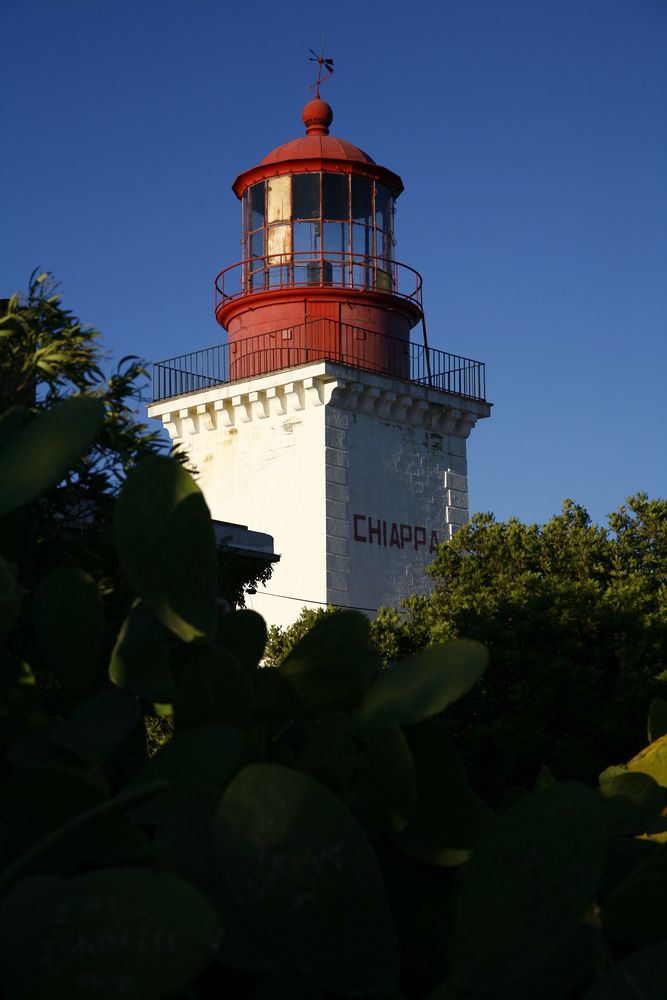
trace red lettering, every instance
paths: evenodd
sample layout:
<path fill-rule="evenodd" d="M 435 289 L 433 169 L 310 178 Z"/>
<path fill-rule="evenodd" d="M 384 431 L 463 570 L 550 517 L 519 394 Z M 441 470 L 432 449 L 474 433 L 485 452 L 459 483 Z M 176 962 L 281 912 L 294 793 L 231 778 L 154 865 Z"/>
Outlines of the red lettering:
<path fill-rule="evenodd" d="M 367 515 L 353 514 L 353 539 L 358 542 L 372 544 L 376 542 L 380 546 L 404 549 L 407 545 L 417 551 L 422 547 L 426 547 L 428 531 L 425 527 L 393 522 L 388 522 L 379 518 L 375 519 Z M 430 530 L 429 553 L 436 553 L 439 543 L 436 530 Z"/>
<path fill-rule="evenodd" d="M 360 542 L 366 542 L 367 538 L 363 535 L 359 533 L 359 522 L 366 521 L 366 517 L 364 515 L 354 514 L 353 518 L 354 540 Z"/>
<path fill-rule="evenodd" d="M 372 544 L 373 537 L 377 537 L 378 545 L 382 544 L 381 543 L 381 523 L 379 518 L 377 521 L 377 528 L 373 528 L 371 520 L 369 517 L 368 522 L 368 542 Z"/>
<path fill-rule="evenodd" d="M 417 551 L 420 545 L 425 546 L 426 544 L 426 529 L 423 527 L 419 527 L 415 526 L 414 531 L 414 547 Z"/>

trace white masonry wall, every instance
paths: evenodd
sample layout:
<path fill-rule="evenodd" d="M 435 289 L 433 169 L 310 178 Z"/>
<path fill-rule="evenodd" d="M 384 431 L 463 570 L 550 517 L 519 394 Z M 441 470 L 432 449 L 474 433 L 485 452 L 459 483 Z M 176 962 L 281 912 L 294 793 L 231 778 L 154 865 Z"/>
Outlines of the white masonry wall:
<path fill-rule="evenodd" d="M 247 600 L 270 624 L 287 625 L 295 620 L 303 606 L 317 607 L 327 603 L 370 609 L 397 605 L 402 598 L 429 588 L 424 572 L 437 543 L 451 536 L 452 530 L 467 519 L 466 439 L 478 418 L 488 416 L 489 405 L 397 379 L 350 369 L 328 361 L 221 386 L 151 405 L 148 415 L 161 419 L 174 439 L 187 449 L 214 518 L 239 522 L 274 536 L 275 550 L 281 557 L 266 588 Z"/>
<path fill-rule="evenodd" d="M 349 572 L 348 591 L 350 603 L 371 609 L 383 606 L 397 606 L 404 597 L 430 589 L 425 567 L 433 560 L 438 544 L 450 537 L 454 526 L 466 522 L 468 515 L 465 440 L 441 434 L 422 426 L 418 427 L 378 420 L 362 414 L 349 414 L 350 426 L 348 432 L 350 485 L 349 494 Z M 447 483 L 452 481 L 459 490 L 447 491 Z M 455 504 L 448 503 L 450 491 Z M 458 454 L 451 454 L 452 445 Z"/>

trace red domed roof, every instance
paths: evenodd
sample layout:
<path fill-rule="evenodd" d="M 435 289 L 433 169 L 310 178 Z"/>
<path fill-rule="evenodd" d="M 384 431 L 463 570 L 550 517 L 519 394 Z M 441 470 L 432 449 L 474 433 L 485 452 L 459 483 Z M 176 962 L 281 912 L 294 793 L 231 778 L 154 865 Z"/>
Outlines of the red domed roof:
<path fill-rule="evenodd" d="M 318 158 L 331 159 L 374 164 L 374 160 L 365 152 L 353 144 L 328 134 L 311 134 L 294 139 L 277 147 L 263 158 L 261 164 L 273 164 L 289 160 Z"/>
<path fill-rule="evenodd" d="M 374 164 L 374 160 L 368 154 L 349 142 L 329 135 L 329 127 L 334 119 L 333 111 L 329 104 L 318 97 L 305 105 L 302 115 L 307 135 L 294 139 L 274 149 L 262 160 L 262 164 L 271 164 L 298 159 L 331 159 Z"/>
<path fill-rule="evenodd" d="M 359 174 L 376 179 L 390 188 L 396 198 L 404 188 L 400 177 L 378 164 L 365 152 L 350 142 L 329 134 L 329 126 L 333 119 L 333 111 L 328 104 L 317 97 L 306 104 L 303 113 L 303 120 L 306 127 L 306 135 L 291 140 L 277 147 L 267 154 L 258 165 L 241 173 L 232 186 L 239 198 L 248 186 L 264 178 L 284 173 L 304 172 L 330 169 Z"/>

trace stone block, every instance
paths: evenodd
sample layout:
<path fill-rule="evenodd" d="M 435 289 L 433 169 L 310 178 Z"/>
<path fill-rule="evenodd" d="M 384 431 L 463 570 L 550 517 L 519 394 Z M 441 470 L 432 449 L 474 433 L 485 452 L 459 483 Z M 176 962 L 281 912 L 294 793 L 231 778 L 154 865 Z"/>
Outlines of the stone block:
<path fill-rule="evenodd" d="M 347 485 L 343 485 L 327 482 L 326 485 L 326 498 L 335 501 L 339 501 L 345 503 L 349 502 L 349 488 Z"/>
<path fill-rule="evenodd" d="M 326 513 L 328 517 L 340 519 L 346 519 L 348 514 L 347 507 L 348 506 L 347 501 L 343 502 L 327 498 L 326 503 Z"/>
<path fill-rule="evenodd" d="M 326 550 L 328 554 L 335 555 L 343 555 L 347 556 L 349 551 L 349 542 L 348 538 L 342 538 L 330 536 L 326 539 Z"/>
<path fill-rule="evenodd" d="M 348 485 L 348 469 L 343 467 L 331 466 L 326 469 L 325 478 L 325 482 L 343 485 Z"/>
<path fill-rule="evenodd" d="M 348 556 L 344 555 L 338 555 L 328 554 L 327 559 L 327 574 L 333 572 L 343 574 L 348 574 L 350 567 L 350 561 Z"/>
<path fill-rule="evenodd" d="M 450 454 L 465 458 L 466 454 L 467 444 L 466 440 L 453 434 L 449 438 L 449 448 Z"/>
<path fill-rule="evenodd" d="M 329 537 L 336 537 L 349 538 L 350 532 L 350 526 L 347 518 L 343 519 L 332 517 L 326 517 L 326 535 Z"/>
<path fill-rule="evenodd" d="M 467 494 L 468 489 L 467 476 L 456 473 L 451 469 L 449 469 L 444 472 L 445 487 L 452 490 Z"/>
<path fill-rule="evenodd" d="M 348 584 L 348 574 L 339 572 L 327 571 L 326 576 L 326 584 L 327 590 L 331 589 L 335 589 L 343 592 L 347 592 Z"/>
<path fill-rule="evenodd" d="M 346 609 L 350 607 L 349 596 L 349 592 L 345 590 L 327 589 L 327 604 L 332 605 L 337 608 Z"/>
<path fill-rule="evenodd" d="M 460 508 L 447 507 L 445 512 L 446 514 L 446 520 L 448 524 L 459 525 L 467 524 L 468 518 L 468 511 Z"/>
<path fill-rule="evenodd" d="M 332 406 L 327 406 L 325 413 L 325 426 L 338 429 L 348 430 L 350 414 L 346 411 Z"/>
<path fill-rule="evenodd" d="M 446 505 L 452 507 L 459 507 L 467 510 L 468 506 L 468 496 L 467 492 L 461 492 L 453 489 L 449 489 L 444 492 L 446 493 L 445 500 Z"/>
<path fill-rule="evenodd" d="M 325 429 L 325 446 L 340 449 L 346 449 L 347 440 L 347 431 L 336 427 L 326 426 Z"/>
<path fill-rule="evenodd" d="M 349 465 L 349 454 L 347 449 L 336 448 L 332 447 L 326 447 L 325 452 L 325 463 L 327 467 L 332 466 L 345 467 L 346 469 Z"/>
<path fill-rule="evenodd" d="M 454 455 L 450 453 L 449 460 L 449 472 L 459 476 L 466 477 L 467 475 L 467 462 L 465 458 Z M 457 488 L 457 486 L 452 483 L 452 488 Z M 445 485 L 450 485 L 450 482 Z"/>

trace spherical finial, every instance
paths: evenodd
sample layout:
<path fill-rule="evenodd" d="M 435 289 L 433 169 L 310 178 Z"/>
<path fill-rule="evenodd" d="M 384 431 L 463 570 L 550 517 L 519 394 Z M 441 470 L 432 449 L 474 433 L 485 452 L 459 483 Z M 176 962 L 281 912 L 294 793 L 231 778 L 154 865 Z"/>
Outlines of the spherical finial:
<path fill-rule="evenodd" d="M 308 135 L 327 135 L 329 132 L 329 127 L 333 120 L 333 111 L 329 104 L 319 98 L 315 98 L 307 103 L 304 108 L 302 117 Z"/>

